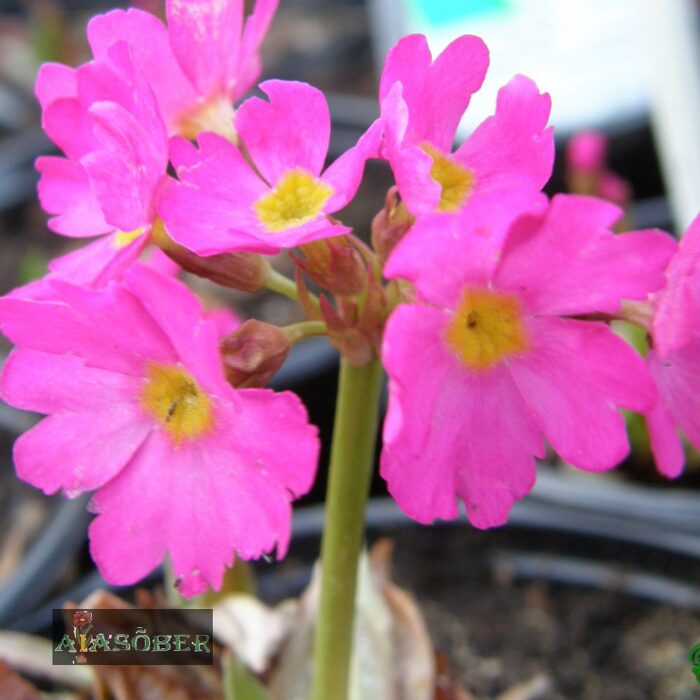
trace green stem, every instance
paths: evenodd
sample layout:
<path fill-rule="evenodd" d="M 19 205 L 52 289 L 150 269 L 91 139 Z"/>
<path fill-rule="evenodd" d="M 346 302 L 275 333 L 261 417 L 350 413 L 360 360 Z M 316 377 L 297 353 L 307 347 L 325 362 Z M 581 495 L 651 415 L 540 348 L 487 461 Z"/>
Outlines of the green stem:
<path fill-rule="evenodd" d="M 271 290 L 287 297 L 295 301 L 299 302 L 299 295 L 297 287 L 293 280 L 271 268 L 269 271 L 265 286 Z"/>
<path fill-rule="evenodd" d="M 321 336 L 327 334 L 327 327 L 325 322 L 321 321 L 304 321 L 281 327 L 291 345 L 293 345 L 300 341 L 313 336 Z"/>
<path fill-rule="evenodd" d="M 342 359 L 340 373 L 327 492 L 325 524 L 321 551 L 322 579 L 319 611 L 314 643 L 314 671 L 311 700 L 347 700 L 348 692 L 358 561 L 363 542 L 366 505 L 373 465 L 379 414 L 379 399 L 382 371 L 378 358 L 362 368 Z"/>

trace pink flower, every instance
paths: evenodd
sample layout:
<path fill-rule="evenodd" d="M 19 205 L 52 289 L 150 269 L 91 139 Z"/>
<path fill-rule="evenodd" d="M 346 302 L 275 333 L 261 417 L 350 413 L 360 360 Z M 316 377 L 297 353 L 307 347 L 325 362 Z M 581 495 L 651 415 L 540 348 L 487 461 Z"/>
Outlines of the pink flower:
<path fill-rule="evenodd" d="M 700 215 L 691 223 L 666 271 L 667 285 L 653 300 L 655 311 L 651 327 L 652 346 L 647 355 L 650 370 L 659 390 L 659 398 L 652 410 L 646 416 L 652 450 L 660 472 L 669 477 L 677 477 L 682 471 L 685 459 L 682 441 L 678 432 L 679 428 L 695 447 L 700 448 Z"/>
<path fill-rule="evenodd" d="M 453 154 L 452 147 L 457 127 L 473 93 L 481 86 L 488 64 L 488 50 L 479 37 L 462 36 L 451 43 L 433 62 L 425 37 L 420 34 L 403 37 L 391 50 L 387 57 L 380 85 L 381 112 L 386 131 L 386 155 L 392 167 L 401 196 L 410 212 L 417 216 L 437 211 L 455 212 L 486 193 L 524 189 L 534 194 L 543 187 L 551 173 L 554 155 L 553 131 L 546 128 L 550 110 L 550 97 L 539 93 L 535 84 L 525 76 L 516 76 L 499 91 L 495 115 L 486 119 Z"/>
<path fill-rule="evenodd" d="M 663 284 L 663 268 L 675 249 L 673 239 L 657 230 L 614 236 L 609 227 L 620 214 L 616 207 L 592 198 L 557 196 L 547 209 L 544 197 L 534 202 L 523 192 L 516 208 L 510 196 L 499 210 L 496 197 L 484 199 L 456 216 L 431 215 L 418 220 L 410 235 L 394 251 L 385 271 L 389 278 L 403 278 L 415 284 L 419 303 L 398 306 L 389 319 L 382 354 L 390 379 L 390 401 L 385 430 L 381 471 L 400 507 L 420 522 L 457 517 L 457 497 L 464 499 L 471 522 L 480 528 L 503 524 L 514 501 L 528 493 L 535 479 L 535 457 L 545 456 L 544 436 L 563 459 L 582 469 L 597 471 L 613 467 L 629 450 L 621 407 L 644 412 L 654 404 L 656 391 L 642 359 L 603 323 L 581 318 L 588 314 L 618 312 L 621 299 L 643 299 Z M 512 217 L 523 213 L 511 226 Z"/>
<path fill-rule="evenodd" d="M 158 208 L 168 233 L 174 240 L 197 254 L 206 256 L 225 252 L 244 251 L 270 254 L 320 238 L 347 233 L 351 229 L 327 218 L 351 201 L 361 181 L 365 161 L 377 153 L 381 136 L 381 123 L 375 122 L 355 146 L 346 152 L 323 172 L 330 136 L 330 116 L 325 98 L 320 91 L 304 83 L 273 80 L 262 83 L 260 87 L 270 99 L 250 98 L 238 109 L 236 122 L 237 130 L 253 165 L 249 163 L 238 148 L 217 135 L 205 133 L 198 138 L 199 150 L 184 140 L 174 138 L 171 155 L 179 180 L 169 180 L 159 201 Z"/>
<path fill-rule="evenodd" d="M 575 171 L 599 172 L 606 168 L 608 156 L 608 141 L 605 135 L 599 131 L 590 130 L 576 133 L 567 143 L 566 152 L 567 167 Z"/>
<path fill-rule="evenodd" d="M 46 66 L 37 84 L 37 92 L 44 106 L 42 122 L 46 132 L 67 157 L 42 157 L 37 160 L 37 168 L 41 174 L 39 197 L 43 208 L 54 216 L 49 222 L 49 228 L 62 235 L 79 238 L 103 235 L 99 240 L 50 263 L 50 276 L 69 280 L 77 284 L 98 285 L 116 275 L 136 259 L 148 242 L 156 217 L 156 195 L 165 177 L 168 163 L 168 145 L 167 134 L 151 90 L 134 66 L 127 45 L 122 42 L 113 45 L 105 56 L 74 71 L 60 66 Z M 41 282 L 18 293 L 35 296 L 45 293 Z"/>
<path fill-rule="evenodd" d="M 0 329 L 19 347 L 9 356 L 0 379 L 0 396 L 13 406 L 50 415 L 16 441 L 14 455 L 19 477 L 51 494 L 61 489 L 69 496 L 96 489 L 92 503 L 97 515 L 89 530 L 92 556 L 106 580 L 119 585 L 137 582 L 169 555 L 182 593 L 189 597 L 220 586 L 225 566 L 231 566 L 235 555 L 247 560 L 277 547 L 277 556 L 285 556 L 290 535 L 291 500 L 308 491 L 313 481 L 318 451 L 317 429 L 308 424 L 305 410 L 295 394 L 261 389 L 235 390 L 226 382 L 219 354 L 217 324 L 203 317 L 197 300 L 184 285 L 138 264 L 124 274 L 123 283 L 112 282 L 96 292 L 54 280 L 56 300 L 46 302 L 8 298 L 0 300 Z"/>
<path fill-rule="evenodd" d="M 244 0 L 166 0 L 167 28 L 152 14 L 136 9 L 116 10 L 94 17 L 88 25 L 88 37 L 95 59 L 103 60 L 115 42 L 126 40 L 134 57 L 135 63 L 152 88 L 169 133 L 193 138 L 201 131 L 215 131 L 229 138 L 235 138 L 233 103 L 254 85 L 261 71 L 259 48 L 277 8 L 278 0 L 256 0 L 252 13 L 244 20 Z"/>

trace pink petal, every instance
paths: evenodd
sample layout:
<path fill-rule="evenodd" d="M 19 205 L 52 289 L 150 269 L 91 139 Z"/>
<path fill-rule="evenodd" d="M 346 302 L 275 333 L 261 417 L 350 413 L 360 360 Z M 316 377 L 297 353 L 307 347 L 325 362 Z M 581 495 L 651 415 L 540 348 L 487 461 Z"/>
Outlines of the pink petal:
<path fill-rule="evenodd" d="M 682 347 L 698 336 L 698 325 L 700 318 L 700 216 L 697 216 L 681 239 L 676 253 L 671 260 L 666 271 L 667 283 L 663 291 L 659 293 L 653 325 L 654 345 L 659 354 L 663 356 Z"/>
<path fill-rule="evenodd" d="M 119 42 L 110 47 L 109 56 L 104 58 L 81 65 L 76 72 L 79 102 L 86 113 L 89 107 L 98 102 L 110 102 L 118 104 L 127 109 L 135 108 L 134 97 L 134 86 L 131 79 L 143 80 L 143 76 L 135 76 L 135 70 L 128 45 L 124 42 Z"/>
<path fill-rule="evenodd" d="M 491 527 L 505 522 L 513 502 L 530 491 L 535 477 L 534 456 L 542 456 L 544 452 L 541 436 L 519 392 L 503 365 L 489 372 L 476 373 L 463 369 L 456 358 L 447 350 L 442 338 L 448 315 L 430 307 L 400 306 L 393 313 L 386 330 L 383 357 L 391 380 L 388 422 L 390 430 L 385 430 L 381 472 L 400 507 L 418 521 L 427 523 L 439 518 L 455 518 L 458 513 L 456 497 L 464 498 L 471 523 L 478 527 Z"/>
<path fill-rule="evenodd" d="M 664 284 L 663 270 L 676 248 L 673 238 L 659 231 L 645 231 L 616 235 L 609 228 L 621 212 L 618 208 L 603 201 L 588 197 L 558 195 L 553 198 L 548 213 L 540 223 L 533 221 L 512 231 L 504 247 L 501 261 L 494 280 L 499 288 L 517 291 L 525 307 L 532 313 L 567 315 L 601 312 L 616 313 L 622 299 L 645 299 Z"/>
<path fill-rule="evenodd" d="M 62 488 L 69 497 L 98 488 L 106 483 L 121 471 L 152 429 L 152 422 L 141 413 L 137 403 L 132 398 L 130 403 L 124 401 L 108 408 L 77 413 L 58 413 L 45 418 L 36 426 L 19 437 L 14 446 L 13 455 L 18 477 L 50 495 Z"/>
<path fill-rule="evenodd" d="M 546 129 L 551 107 L 551 100 L 548 94 L 540 94 L 535 83 L 525 76 L 520 75 L 515 77 L 499 91 L 495 116 L 488 118 L 472 133 L 455 154 L 455 160 L 475 173 L 475 185 L 474 196 L 481 192 L 499 188 L 525 188 L 539 191 L 551 176 L 554 158 L 553 128 Z"/>
<path fill-rule="evenodd" d="M 115 10 L 92 18 L 88 24 L 88 39 L 96 60 L 108 59 L 108 50 L 116 41 L 124 41 L 128 43 L 138 70 L 142 72 L 154 91 L 161 113 L 172 134 L 177 128 L 180 118 L 196 104 L 198 95 L 190 81 L 181 68 L 170 45 L 169 35 L 164 25 L 151 14 L 132 8 L 127 11 Z"/>
<path fill-rule="evenodd" d="M 107 221 L 115 227 L 125 231 L 132 231 L 151 224 L 156 217 L 155 200 L 160 185 L 165 176 L 168 156 L 167 143 L 164 130 L 157 134 L 150 133 L 122 106 L 111 103 L 99 103 L 90 108 L 97 124 L 96 132 L 103 147 L 83 157 L 81 162 L 88 174 Z"/>
<path fill-rule="evenodd" d="M 50 277 L 68 282 L 74 285 L 98 287 L 102 286 L 112 279 L 116 279 L 137 260 L 148 243 L 150 232 L 149 230 L 126 245 L 120 245 L 117 233 L 105 236 L 81 248 L 61 257 L 56 258 L 49 263 Z"/>
<path fill-rule="evenodd" d="M 167 527 L 170 518 L 180 517 L 172 502 L 164 496 L 169 492 L 174 473 L 164 468 L 167 464 L 172 466 L 173 454 L 172 445 L 160 430 L 152 433 L 117 477 L 94 495 L 92 506 L 99 514 L 89 527 L 90 550 L 91 556 L 106 580 L 116 585 L 124 585 L 138 581 L 145 576 L 163 560 L 168 536 Z"/>
<path fill-rule="evenodd" d="M 307 84 L 293 81 L 269 80 L 258 86 L 268 96 L 269 101 L 255 97 L 245 101 L 236 113 L 236 128 L 257 168 L 272 187 L 289 169 L 302 168 L 317 176 L 321 173 L 328 149 L 330 133 L 330 115 L 325 97 L 321 91 Z"/>
<path fill-rule="evenodd" d="M 321 179 L 333 188 L 334 193 L 326 204 L 324 211 L 328 213 L 332 213 L 340 209 L 353 199 L 361 182 L 366 161 L 370 158 L 378 158 L 379 147 L 383 132 L 383 125 L 380 120 L 376 120 L 362 136 L 356 145 L 343 154 L 327 168 Z"/>
<path fill-rule="evenodd" d="M 168 338 L 179 357 L 186 362 L 188 368 L 205 388 L 211 388 L 215 391 L 226 384 L 219 354 L 217 330 L 213 323 L 203 321 L 203 312 L 198 299 L 186 285 L 173 277 L 163 275 L 143 265 L 133 267 L 124 274 L 124 282 L 128 290 L 139 300 L 154 323 Z M 173 309 L 177 309 L 177 313 L 173 313 Z"/>
<path fill-rule="evenodd" d="M 645 414 L 650 443 L 657 467 L 660 473 L 670 478 L 675 478 L 682 473 L 685 460 L 683 445 L 670 410 L 665 403 L 673 397 L 670 392 L 664 390 L 661 378 L 663 369 L 651 350 L 648 357 L 651 373 L 659 382 L 660 396 L 654 407 Z"/>
<path fill-rule="evenodd" d="M 235 391 L 240 403 L 230 424 L 235 434 L 233 441 L 237 446 L 237 451 L 248 464 L 254 465 L 259 463 L 276 480 L 283 484 L 293 498 L 297 498 L 307 493 L 314 482 L 319 451 L 318 429 L 308 423 L 307 411 L 299 397 L 290 391 L 276 392 L 265 389 L 246 389 Z M 293 452 L 281 456 L 279 446 L 285 444 L 294 445 Z"/>
<path fill-rule="evenodd" d="M 61 301 L 36 301 L 13 298 L 0 298 L 0 329 L 13 343 L 27 348 L 55 354 L 69 353 L 85 359 L 90 366 L 141 376 L 145 362 L 177 362 L 178 358 L 169 341 L 136 299 L 122 288 L 114 284 L 98 291 L 76 287 L 54 280 L 55 297 Z"/>
<path fill-rule="evenodd" d="M 55 355 L 17 347 L 10 354 L 3 365 L 0 380 L 0 395 L 5 402 L 19 409 L 41 413 L 87 412 L 91 410 L 104 411 L 114 407 L 118 403 L 132 403 L 138 394 L 139 380 L 124 374 L 86 366 L 81 358 L 70 355 Z"/>
<path fill-rule="evenodd" d="M 164 276 L 177 278 L 181 271 L 180 266 L 163 252 L 160 248 L 154 246 L 149 249 L 147 255 L 143 258 L 143 263 L 153 270 Z"/>
<path fill-rule="evenodd" d="M 77 95 L 77 85 L 75 73 L 75 69 L 65 65 L 57 63 L 45 63 L 40 66 L 34 88 L 35 94 L 42 108 L 46 108 L 53 101 L 64 98 L 75 98 Z"/>
<path fill-rule="evenodd" d="M 522 215 L 535 216 L 545 210 L 548 200 L 542 195 L 521 190 L 505 196 L 501 193 L 488 193 L 468 205 L 456 215 L 434 214 L 418 218 L 410 231 L 393 251 L 383 273 L 388 278 L 402 278 L 414 284 L 422 298 L 449 308 L 454 306 L 465 286 L 486 284 L 498 263 L 504 238 L 514 220 Z M 446 274 L 448 264 L 450 272 Z"/>
<path fill-rule="evenodd" d="M 165 224 L 168 234 L 178 243 L 200 255 L 206 256 L 224 252 L 244 251 L 268 254 L 278 252 L 277 239 L 270 234 L 264 234 L 253 208 L 256 199 L 245 186 L 249 183 L 264 192 L 264 183 L 240 179 L 241 189 L 233 187 L 225 194 L 191 184 L 186 177 L 180 182 L 168 179 L 161 190 L 157 204 L 159 213 Z M 259 238 L 254 232 L 261 231 Z"/>
<path fill-rule="evenodd" d="M 700 341 L 696 340 L 679 350 L 662 358 L 654 349 L 648 355 L 649 368 L 658 386 L 660 398 L 653 411 L 647 414 L 652 446 L 660 471 L 667 476 L 676 477 L 682 469 L 683 461 L 682 446 L 674 444 L 679 440 L 672 427 L 674 422 L 680 428 L 695 448 L 700 448 L 700 389 L 698 385 L 700 374 Z"/>
<path fill-rule="evenodd" d="M 200 160 L 200 150 L 191 142 L 179 136 L 175 136 L 170 139 L 169 145 L 170 151 L 170 160 L 178 176 L 181 169 L 187 169 L 197 164 Z"/>
<path fill-rule="evenodd" d="M 408 107 L 410 118 L 408 137 L 412 143 L 430 142 L 435 148 L 450 152 L 457 126 L 470 101 L 471 95 L 481 87 L 488 65 L 488 49 L 479 37 L 465 35 L 457 38 L 431 63 L 431 56 L 424 35 L 412 35 L 403 38 L 392 48 L 387 56 L 380 87 L 380 100 L 387 94 L 395 82 L 403 84 L 403 95 Z"/>
<path fill-rule="evenodd" d="M 253 171 L 239 150 L 224 139 L 214 134 L 203 133 L 199 138 L 199 150 L 179 139 L 173 139 L 171 143 L 171 156 L 180 181 L 168 179 L 161 190 L 157 204 L 159 214 L 164 221 L 169 235 L 177 242 L 202 256 L 235 250 L 266 253 L 278 251 L 274 241 L 264 242 L 249 234 L 261 229 L 252 205 L 268 190 L 265 184 Z M 242 237 L 231 232 L 242 231 Z"/>
<path fill-rule="evenodd" d="M 76 159 L 93 149 L 97 143 L 93 132 L 94 124 L 84 105 L 78 99 L 70 98 L 56 100 L 47 105 L 42 114 L 42 127 L 51 140 L 70 158 Z"/>
<path fill-rule="evenodd" d="M 237 79 L 230 99 L 235 101 L 245 93 L 257 80 L 261 71 L 259 52 L 259 48 L 268 30 L 278 6 L 280 0 L 256 0 L 252 13 L 246 19 L 240 47 L 237 70 Z"/>
<path fill-rule="evenodd" d="M 49 221 L 49 228 L 63 235 L 75 237 L 84 237 L 107 233 L 115 228 L 106 222 L 98 201 L 95 196 L 85 169 L 77 162 L 62 158 L 46 156 L 37 159 L 36 167 L 41 176 L 38 187 L 39 198 L 42 206 L 47 212 L 54 215 Z"/>
<path fill-rule="evenodd" d="M 638 412 L 648 411 L 656 400 L 656 391 L 642 358 L 604 324 L 555 318 L 529 318 L 528 331 L 531 348 L 527 353 L 509 358 L 507 362 L 533 416 L 558 454 L 576 467 L 592 471 L 604 470 L 614 466 L 624 459 L 629 450 L 624 420 L 618 410 L 623 407 Z"/>
<path fill-rule="evenodd" d="M 419 146 L 404 142 L 409 124 L 409 109 L 403 97 L 403 85 L 397 81 L 381 100 L 381 116 L 385 129 L 385 157 L 389 160 L 393 174 L 402 198 L 410 212 L 415 216 L 431 213 L 435 211 L 440 201 L 441 191 L 440 185 L 430 175 L 433 162 L 432 157 Z"/>
<path fill-rule="evenodd" d="M 215 2 L 208 0 L 166 0 L 166 11 L 171 45 L 180 65 L 201 96 L 208 97 L 215 94 L 230 94 L 236 82 L 243 16 L 243 0 L 222 0 Z"/>

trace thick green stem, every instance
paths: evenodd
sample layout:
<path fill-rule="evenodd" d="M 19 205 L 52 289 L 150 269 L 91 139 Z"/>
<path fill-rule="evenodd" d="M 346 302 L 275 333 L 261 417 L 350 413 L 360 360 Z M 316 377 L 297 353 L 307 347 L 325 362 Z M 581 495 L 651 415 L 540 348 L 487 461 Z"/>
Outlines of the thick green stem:
<path fill-rule="evenodd" d="M 358 561 L 364 537 L 365 512 L 373 464 L 379 414 L 379 399 L 382 371 L 378 358 L 361 368 L 342 359 L 341 364 L 327 492 L 325 524 L 321 552 L 322 579 L 319 612 L 314 643 L 314 667 L 311 700 L 347 700 L 348 692 Z"/>

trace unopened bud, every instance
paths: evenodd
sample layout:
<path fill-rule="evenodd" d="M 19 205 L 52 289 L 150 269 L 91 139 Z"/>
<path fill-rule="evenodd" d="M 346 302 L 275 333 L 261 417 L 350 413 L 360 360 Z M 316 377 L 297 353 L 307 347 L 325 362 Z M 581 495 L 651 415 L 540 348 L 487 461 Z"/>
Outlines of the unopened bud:
<path fill-rule="evenodd" d="M 252 319 L 245 322 L 237 329 L 222 339 L 220 343 L 220 350 L 228 381 L 234 386 L 264 386 L 283 364 L 289 352 L 290 344 L 284 332 L 276 326 Z"/>
<path fill-rule="evenodd" d="M 199 256 L 173 241 L 168 235 L 160 218 L 154 225 L 150 240 L 160 247 L 162 251 L 186 271 L 229 288 L 249 292 L 257 292 L 265 287 L 270 268 L 269 262 L 263 256 L 253 253 L 226 253 L 205 257 Z"/>
<path fill-rule="evenodd" d="M 300 249 L 304 255 L 304 259 L 297 259 L 297 264 L 322 288 L 336 295 L 349 296 L 360 294 L 365 288 L 367 281 L 367 267 L 360 254 L 347 236 L 342 235 L 317 240 L 301 245 Z"/>
<path fill-rule="evenodd" d="M 382 263 L 386 262 L 391 252 L 412 226 L 415 220 L 398 196 L 398 189 L 394 186 L 388 190 L 383 209 L 376 214 L 371 224 L 371 235 L 373 248 Z"/>

